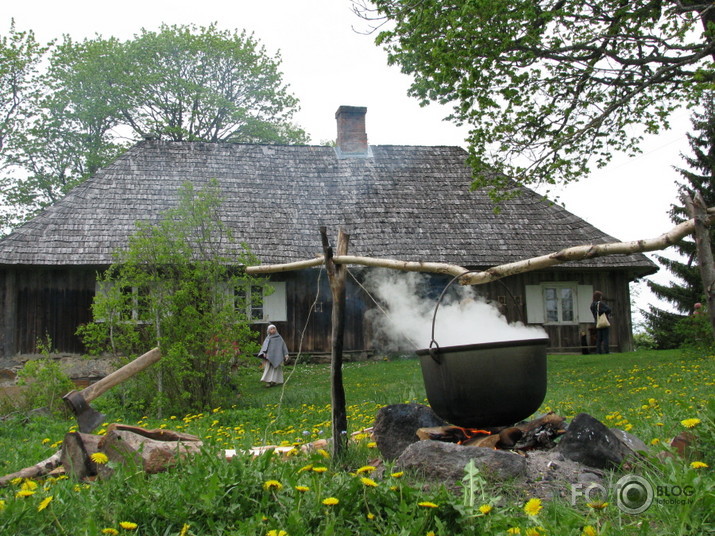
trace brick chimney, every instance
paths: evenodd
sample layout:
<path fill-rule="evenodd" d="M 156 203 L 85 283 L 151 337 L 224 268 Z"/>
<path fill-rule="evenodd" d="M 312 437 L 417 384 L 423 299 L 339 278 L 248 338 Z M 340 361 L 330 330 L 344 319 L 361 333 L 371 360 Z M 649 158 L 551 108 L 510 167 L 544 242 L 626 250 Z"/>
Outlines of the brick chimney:
<path fill-rule="evenodd" d="M 343 158 L 368 157 L 372 155 L 368 144 L 365 123 L 366 107 L 340 106 L 335 115 L 337 123 L 337 138 L 336 151 L 339 158 Z"/>

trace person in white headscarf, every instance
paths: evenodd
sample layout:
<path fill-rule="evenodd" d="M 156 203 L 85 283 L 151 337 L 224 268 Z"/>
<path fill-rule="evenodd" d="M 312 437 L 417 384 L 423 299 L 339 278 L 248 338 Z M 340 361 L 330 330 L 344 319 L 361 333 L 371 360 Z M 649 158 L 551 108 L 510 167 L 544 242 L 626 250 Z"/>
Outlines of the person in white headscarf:
<path fill-rule="evenodd" d="M 260 381 L 265 382 L 267 387 L 271 387 L 282 384 L 284 382 L 282 364 L 289 359 L 288 349 L 282 337 L 278 333 L 275 325 L 268 325 L 267 334 L 260 351 L 258 355 L 264 362 L 264 371 Z"/>

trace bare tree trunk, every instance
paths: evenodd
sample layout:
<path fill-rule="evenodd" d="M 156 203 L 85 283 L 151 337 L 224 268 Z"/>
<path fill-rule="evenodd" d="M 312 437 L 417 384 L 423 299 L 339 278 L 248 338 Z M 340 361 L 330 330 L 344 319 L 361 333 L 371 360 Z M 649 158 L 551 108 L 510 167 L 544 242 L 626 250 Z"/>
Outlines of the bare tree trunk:
<path fill-rule="evenodd" d="M 333 251 L 329 244 L 325 227 L 320 228 L 325 258 L 325 263 L 332 294 L 332 318 L 331 388 L 333 455 L 338 458 L 347 448 L 347 420 L 345 395 L 342 374 L 345 304 L 345 282 L 347 271 L 347 267 L 343 265 L 336 265 L 333 261 Z M 346 255 L 350 236 L 340 229 L 338 237 L 337 250 L 337 255 Z"/>
<path fill-rule="evenodd" d="M 695 192 L 694 199 L 687 195 L 683 196 L 684 203 L 694 223 L 694 233 L 699 270 L 706 295 L 713 336 L 715 339 L 715 262 L 713 255 L 709 229 L 710 221 L 704 200 L 700 192 Z"/>

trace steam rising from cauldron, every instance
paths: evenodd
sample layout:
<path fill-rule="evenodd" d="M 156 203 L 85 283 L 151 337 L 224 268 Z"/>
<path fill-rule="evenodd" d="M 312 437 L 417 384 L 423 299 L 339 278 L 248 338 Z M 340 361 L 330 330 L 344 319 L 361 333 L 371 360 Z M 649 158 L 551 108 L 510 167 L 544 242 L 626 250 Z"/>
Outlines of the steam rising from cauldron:
<path fill-rule="evenodd" d="M 429 275 L 376 270 L 366 279 L 365 286 L 373 296 L 378 299 L 384 312 L 373 310 L 368 313 L 376 339 L 375 345 L 385 351 L 400 351 L 429 348 L 432 336 L 432 321 L 439 294 L 444 286 L 439 288 L 436 297 L 427 297 L 429 288 Z M 455 282 L 440 303 L 436 316 L 434 338 L 438 345 L 442 347 L 539 338 L 546 337 L 546 333 L 541 326 L 526 326 L 520 322 L 509 324 L 495 304 L 489 303 L 477 295 L 472 287 L 462 286 Z"/>

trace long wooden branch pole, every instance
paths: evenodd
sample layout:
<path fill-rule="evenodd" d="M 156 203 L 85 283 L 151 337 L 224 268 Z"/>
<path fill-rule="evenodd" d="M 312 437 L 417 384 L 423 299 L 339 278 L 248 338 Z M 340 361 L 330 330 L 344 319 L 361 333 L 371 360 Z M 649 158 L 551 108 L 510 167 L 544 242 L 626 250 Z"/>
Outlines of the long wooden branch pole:
<path fill-rule="evenodd" d="M 461 266 L 447 263 L 424 262 L 342 255 L 338 254 L 331 257 L 331 261 L 338 266 L 350 264 L 394 269 L 404 271 L 409 271 L 446 274 L 455 276 L 465 274 L 460 280 L 461 284 L 470 285 L 484 284 L 508 276 L 548 267 L 562 263 L 615 254 L 627 254 L 660 250 L 671 246 L 695 231 L 695 221 L 691 219 L 676 226 L 672 229 L 656 238 L 633 241 L 571 247 L 551 254 L 493 267 L 484 271 L 467 273 L 467 269 Z M 274 273 L 322 265 L 326 262 L 323 255 L 314 259 L 285 264 L 254 266 L 246 267 L 247 273 L 252 274 Z M 715 208 L 708 208 L 706 225 L 714 224 L 715 220 Z"/>
<path fill-rule="evenodd" d="M 325 263 L 330 285 L 332 297 L 332 314 L 331 318 L 332 332 L 331 375 L 332 436 L 333 440 L 332 448 L 334 457 L 338 457 L 344 453 L 347 447 L 347 422 L 346 401 L 342 373 L 345 308 L 345 286 L 347 271 L 346 266 L 338 266 L 333 263 L 334 255 L 333 249 L 330 247 L 325 226 L 321 227 L 320 232 L 325 258 Z M 340 229 L 338 237 L 337 248 L 338 255 L 346 255 L 350 236 Z"/>
<path fill-rule="evenodd" d="M 715 262 L 711 242 L 711 235 L 707 225 L 708 216 L 705 202 L 700 192 L 695 192 L 694 196 L 684 195 L 683 200 L 688 211 L 695 223 L 695 229 L 694 233 L 698 262 L 698 266 L 703 286 L 706 296 L 712 331 L 715 336 Z"/>

